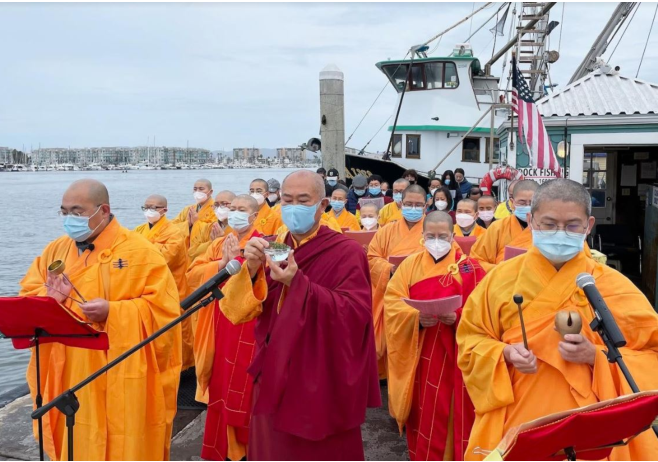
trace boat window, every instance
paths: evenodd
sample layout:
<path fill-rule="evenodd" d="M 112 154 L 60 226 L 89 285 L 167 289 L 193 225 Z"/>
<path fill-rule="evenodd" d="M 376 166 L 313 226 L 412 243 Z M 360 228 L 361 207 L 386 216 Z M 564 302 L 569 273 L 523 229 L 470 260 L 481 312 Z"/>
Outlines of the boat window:
<path fill-rule="evenodd" d="M 451 62 L 447 62 L 449 63 L 445 63 L 444 80 L 444 84 L 445 88 L 457 88 L 459 83 L 458 80 L 457 72 L 455 64 Z"/>
<path fill-rule="evenodd" d="M 417 65 L 413 65 L 410 80 L 410 90 L 425 90 L 425 85 L 423 75 L 423 65 L 415 64 Z"/>
<path fill-rule="evenodd" d="M 456 66 L 454 62 L 430 62 L 426 63 L 418 63 L 414 64 L 411 70 L 410 81 L 407 87 L 407 91 L 415 91 L 439 89 L 453 89 L 458 87 L 459 83 Z M 398 93 L 402 92 L 409 68 L 407 64 L 391 64 L 382 67 L 383 71 L 394 85 Z"/>
<path fill-rule="evenodd" d="M 391 65 L 383 66 L 383 70 L 388 77 L 392 82 L 399 94 L 403 90 L 407 75 L 408 69 L 408 65 L 403 65 L 393 64 Z"/>
<path fill-rule="evenodd" d="M 393 142 L 392 157 L 402 157 L 402 147 L 403 135 L 399 134 L 395 134 L 394 136 L 393 134 Z"/>
<path fill-rule="evenodd" d="M 409 158 L 420 159 L 420 141 L 421 135 L 406 135 L 406 157 Z"/>
<path fill-rule="evenodd" d="M 427 63 L 425 66 L 425 73 L 427 81 L 427 89 L 436 89 L 443 88 L 443 71 L 444 67 L 443 63 Z"/>
<path fill-rule="evenodd" d="M 462 145 L 462 162 L 480 162 L 480 138 L 464 138 Z"/>

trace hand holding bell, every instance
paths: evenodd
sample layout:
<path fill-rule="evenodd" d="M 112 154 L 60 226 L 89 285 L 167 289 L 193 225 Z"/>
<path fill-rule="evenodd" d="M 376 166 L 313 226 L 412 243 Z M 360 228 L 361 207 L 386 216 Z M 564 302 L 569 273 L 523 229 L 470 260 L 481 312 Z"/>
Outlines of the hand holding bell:
<path fill-rule="evenodd" d="M 560 333 L 563 340 L 565 335 L 570 334 L 580 334 L 582 327 L 582 320 L 580 314 L 575 311 L 559 311 L 555 317 L 555 330 Z"/>

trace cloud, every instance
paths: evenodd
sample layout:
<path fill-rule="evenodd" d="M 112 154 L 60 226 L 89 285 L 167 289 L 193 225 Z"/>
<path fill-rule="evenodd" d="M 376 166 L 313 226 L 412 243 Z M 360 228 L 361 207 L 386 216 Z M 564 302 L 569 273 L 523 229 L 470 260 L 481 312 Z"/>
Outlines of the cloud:
<path fill-rule="evenodd" d="M 0 50 L 5 63 L 0 78 L 0 145 L 18 147 L 23 145 L 61 146 L 138 145 L 155 136 L 158 144 L 200 146 L 212 149 L 246 146 L 274 147 L 297 144 L 319 133 L 318 72 L 329 63 L 335 63 L 345 72 L 346 135 L 350 135 L 387 81 L 374 64 L 381 60 L 402 58 L 411 45 L 420 43 L 472 12 L 472 3 L 234 4 L 0 4 L 4 24 Z M 561 58 L 551 69 L 551 81 L 564 86 L 612 12 L 616 4 L 567 3 L 563 27 L 552 32 L 550 49 L 560 49 Z M 623 74 L 634 77 L 653 13 L 651 4 L 643 4 L 610 63 L 621 66 Z M 394 110 L 397 95 L 389 84 L 349 144 L 362 148 Z M 444 36 L 435 55 L 446 55 L 495 10 L 491 7 Z M 651 81 L 658 70 L 658 32 L 654 31 L 639 76 Z M 492 55 L 493 37 L 488 31 L 493 21 L 470 41 L 482 63 Z M 367 148 L 383 151 L 389 138 L 383 129 Z M 560 20 L 562 3 L 555 6 L 551 19 Z M 502 61 L 497 62 L 493 71 L 501 73 Z M 498 48 L 507 38 L 498 37 Z"/>

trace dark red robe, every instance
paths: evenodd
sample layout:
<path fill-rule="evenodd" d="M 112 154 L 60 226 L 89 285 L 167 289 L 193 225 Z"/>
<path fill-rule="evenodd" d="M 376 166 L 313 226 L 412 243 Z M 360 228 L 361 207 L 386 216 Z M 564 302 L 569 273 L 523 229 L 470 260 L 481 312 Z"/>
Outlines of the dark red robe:
<path fill-rule="evenodd" d="M 365 408 L 381 406 L 371 309 L 371 290 L 367 257 L 361 246 L 353 240 L 322 226 L 315 237 L 295 250 L 294 256 L 299 268 L 288 290 L 278 313 L 277 308 L 284 286 L 272 280 L 266 270 L 268 294 L 255 326 L 256 356 L 249 370 L 255 379 L 254 400 L 247 457 L 251 460 L 364 460 L 360 426 L 365 420 Z M 288 235 L 286 243 L 292 247 L 292 237 Z"/>

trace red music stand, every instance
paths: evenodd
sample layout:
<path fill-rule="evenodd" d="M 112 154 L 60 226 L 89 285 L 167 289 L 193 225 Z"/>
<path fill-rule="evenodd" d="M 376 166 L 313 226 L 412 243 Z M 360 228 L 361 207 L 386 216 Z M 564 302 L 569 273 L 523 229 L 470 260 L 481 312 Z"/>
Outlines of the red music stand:
<path fill-rule="evenodd" d="M 505 460 L 543 460 L 552 461 L 565 460 L 602 460 L 607 458 L 614 447 L 625 445 L 640 433 L 650 429 L 658 414 L 658 391 L 647 391 L 633 394 L 554 414 L 526 423 L 510 430 L 496 449 L 500 456 Z"/>
<path fill-rule="evenodd" d="M 470 255 L 471 249 L 477 240 L 477 238 L 472 236 L 464 237 L 455 236 L 454 239 L 459 246 L 465 255 Z"/>
<path fill-rule="evenodd" d="M 4 337 L 12 339 L 14 349 L 23 349 L 35 347 L 37 388 L 35 403 L 37 408 L 42 406 L 39 345 L 56 342 L 67 346 L 98 350 L 109 350 L 109 340 L 106 333 L 94 329 L 80 317 L 60 304 L 51 297 L 0 297 L 0 332 Z M 42 427 L 42 421 L 39 417 L 38 422 L 40 459 L 44 461 Z"/>

